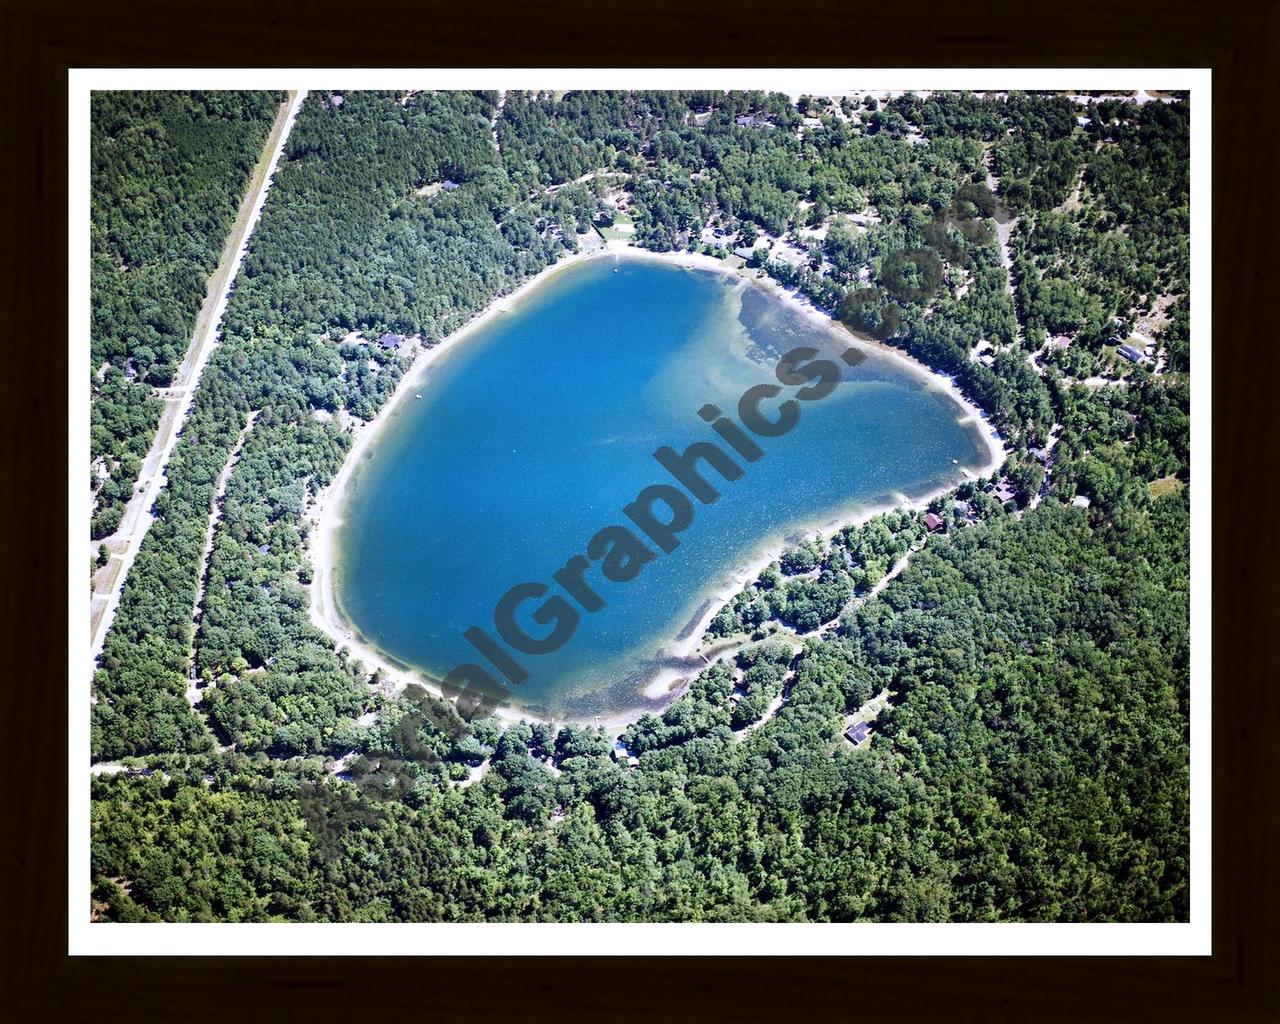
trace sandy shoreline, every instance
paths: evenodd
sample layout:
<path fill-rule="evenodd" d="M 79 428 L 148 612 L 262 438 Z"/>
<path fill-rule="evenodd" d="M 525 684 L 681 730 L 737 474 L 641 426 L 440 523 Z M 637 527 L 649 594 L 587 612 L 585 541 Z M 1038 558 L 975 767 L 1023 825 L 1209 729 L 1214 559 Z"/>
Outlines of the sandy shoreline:
<path fill-rule="evenodd" d="M 625 252 L 628 256 L 729 275 L 752 283 L 790 305 L 813 323 L 839 335 L 847 335 L 853 344 L 874 350 L 891 361 L 895 361 L 925 381 L 927 386 L 947 394 L 965 415 L 961 419 L 971 417 L 979 426 L 988 450 L 987 463 L 973 471 L 978 478 L 986 476 L 1000 465 L 1008 455 L 1001 440 L 985 411 L 966 398 L 954 378 L 935 370 L 904 351 L 872 337 L 853 331 L 814 304 L 808 296 L 794 288 L 788 288 L 770 278 L 757 276 L 757 271 L 727 266 L 721 259 L 703 254 L 684 252 L 659 253 L 628 246 L 611 246 L 602 252 Z"/>
<path fill-rule="evenodd" d="M 311 621 L 369 669 L 381 670 L 385 695 L 396 695 L 412 682 L 439 694 L 438 681 L 395 664 L 374 647 L 361 641 L 339 613 L 333 593 L 336 530 L 341 524 L 342 498 L 352 475 L 407 393 L 418 390 L 429 368 L 492 320 L 506 312 L 557 273 L 573 265 L 619 255 L 719 273 L 754 282 L 827 329 L 848 334 L 853 343 L 871 348 L 897 361 L 925 380 L 926 386 L 946 393 L 957 405 L 963 419 L 970 417 L 979 425 L 987 447 L 987 461 L 980 467 L 956 467 L 967 478 L 988 476 L 1007 456 L 985 413 L 964 398 L 953 379 L 936 372 L 904 352 L 852 332 L 818 308 L 807 297 L 767 279 L 758 279 L 754 271 L 731 267 L 715 257 L 687 252 L 654 253 L 616 240 L 590 253 L 570 254 L 495 301 L 473 319 L 429 349 L 421 351 L 375 418 L 357 429 L 355 442 L 330 485 L 319 493 L 303 515 L 314 523 L 307 539 L 313 570 L 310 606 Z M 647 700 L 667 703 L 681 694 L 701 667 L 702 636 L 716 613 L 786 550 L 788 537 L 821 535 L 825 540 L 842 529 L 894 509 L 919 508 L 958 485 L 958 481 L 940 487 L 915 500 L 907 499 L 869 508 L 864 504 L 764 539 L 754 555 L 717 584 L 700 594 L 690 607 L 700 610 L 661 652 L 656 660 L 684 662 L 680 667 L 661 667 L 639 691 Z M 614 732 L 656 708 L 651 705 L 625 709 L 606 716 L 564 720 L 600 725 Z M 495 716 L 508 721 L 539 721 L 538 716 L 514 707 L 499 707 Z"/>
<path fill-rule="evenodd" d="M 335 542 L 337 529 L 341 524 L 342 501 L 348 483 L 366 453 L 391 418 L 392 413 L 409 392 L 419 390 L 428 369 L 470 336 L 510 309 L 557 272 L 605 253 L 600 252 L 571 254 L 543 270 L 511 292 L 494 300 L 486 309 L 432 347 L 422 349 L 373 420 L 362 424 L 337 476 L 315 498 L 303 515 L 314 523 L 306 542 L 313 568 L 309 613 L 312 623 L 332 638 L 338 649 L 345 649 L 371 669 L 382 670 L 387 695 L 399 694 L 410 682 L 425 686 L 439 694 L 438 681 L 394 664 L 374 647 L 361 641 L 339 612 L 334 594 Z M 531 717 L 499 708 L 497 717 L 515 719 Z"/>
<path fill-rule="evenodd" d="M 843 511 L 801 524 L 764 541 L 753 556 L 739 565 L 711 596 L 712 606 L 699 616 L 691 633 L 688 626 L 682 631 L 687 637 L 664 648 L 663 659 L 684 659 L 692 661 L 712 645 L 702 643 L 702 639 L 712 620 L 725 605 L 756 580 L 769 565 L 777 561 L 796 538 L 810 539 L 819 538 L 825 545 L 844 529 L 863 525 L 878 516 L 894 511 L 923 511 L 933 499 L 954 489 L 960 482 L 952 482 L 937 488 L 914 500 L 901 493 L 896 500 L 875 505 L 853 504 Z M 692 681 L 688 668 L 665 668 L 658 671 L 639 693 L 652 700 L 669 694 L 673 698 L 684 692 Z M 965 478 L 986 476 L 1004 460 L 980 468 L 958 467 Z M 647 709 L 630 709 L 610 718 L 607 726 L 623 720 L 632 721 Z M 715 642 L 736 650 L 753 642 L 746 640 L 732 643 Z M 722 657 L 728 651 L 720 651 L 716 657 Z M 705 593 L 698 604 L 707 599 Z"/>

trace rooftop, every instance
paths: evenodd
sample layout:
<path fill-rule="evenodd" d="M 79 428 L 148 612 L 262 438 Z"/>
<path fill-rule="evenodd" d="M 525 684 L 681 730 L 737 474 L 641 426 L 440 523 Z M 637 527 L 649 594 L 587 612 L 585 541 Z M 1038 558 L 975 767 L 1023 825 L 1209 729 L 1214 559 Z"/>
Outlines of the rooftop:
<path fill-rule="evenodd" d="M 1006 480 L 1001 480 L 994 490 L 994 495 L 1002 504 L 1014 499 L 1018 493 L 1017 489 L 1010 483 Z"/>

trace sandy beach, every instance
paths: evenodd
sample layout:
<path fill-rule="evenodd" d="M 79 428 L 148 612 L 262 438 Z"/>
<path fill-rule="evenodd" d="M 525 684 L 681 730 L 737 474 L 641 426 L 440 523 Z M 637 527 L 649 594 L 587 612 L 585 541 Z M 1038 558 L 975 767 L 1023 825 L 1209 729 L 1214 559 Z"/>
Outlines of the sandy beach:
<path fill-rule="evenodd" d="M 942 392 L 951 397 L 961 411 L 960 419 L 971 417 L 979 425 L 988 449 L 988 461 L 981 467 L 969 467 L 976 477 L 986 477 L 1003 462 L 1007 455 L 998 433 L 985 412 L 966 398 L 953 378 L 935 370 L 902 350 L 869 336 L 853 331 L 814 304 L 808 296 L 794 288 L 788 288 L 770 278 L 758 276 L 758 272 L 744 267 L 735 268 L 712 256 L 686 252 L 657 253 L 623 244 L 610 243 L 600 255 L 623 253 L 630 257 L 716 272 L 749 281 L 792 306 L 814 324 L 848 338 L 858 346 L 871 349 L 904 367 L 925 381 L 928 387 Z"/>
<path fill-rule="evenodd" d="M 688 666 L 660 669 L 640 692 L 646 699 L 657 700 L 668 694 L 673 699 L 684 691 L 702 667 L 753 642 L 749 640 L 718 641 L 713 644 L 703 644 L 702 639 L 711 622 L 724 606 L 758 578 L 761 572 L 780 557 L 797 538 L 809 539 L 818 538 L 825 544 L 844 529 L 863 525 L 878 516 L 893 511 L 923 511 L 935 497 L 948 492 L 958 485 L 959 481 L 941 486 L 915 501 L 900 493 L 897 500 L 877 505 L 852 505 L 847 510 L 791 528 L 782 536 L 775 536 L 763 542 L 752 557 L 740 565 L 713 593 L 711 606 L 699 616 L 691 632 L 687 628 L 681 632 L 686 638 L 664 648 L 663 659 L 682 659 L 695 667 L 691 676 Z M 986 476 L 1003 461 L 1003 454 L 999 460 L 978 469 L 963 466 L 961 476 Z M 610 718 L 609 724 L 622 720 L 633 721 L 647 709 L 631 709 Z M 703 658 L 714 650 L 715 658 Z"/>
<path fill-rule="evenodd" d="M 386 425 L 398 404 L 410 393 L 420 390 L 429 368 L 494 319 L 506 313 L 552 275 L 578 263 L 605 255 L 605 249 L 590 253 L 570 254 L 498 299 L 469 322 L 433 346 L 421 350 L 375 418 L 357 427 L 355 440 L 337 476 L 315 498 L 303 515 L 312 522 L 307 545 L 313 568 L 310 607 L 311 621 L 334 640 L 338 649 L 346 649 L 370 670 L 381 670 L 387 696 L 397 694 L 411 683 L 425 685 L 438 694 L 437 681 L 395 665 L 374 647 L 361 641 L 339 612 L 334 594 L 335 544 L 337 530 L 342 522 L 342 500 L 351 477 L 366 453 Z M 511 719 L 530 718 L 501 708 L 497 717 Z"/>
<path fill-rule="evenodd" d="M 959 420 L 970 418 L 981 425 L 989 456 L 982 466 L 956 466 L 959 478 L 913 501 L 901 494 L 901 500 L 875 507 L 853 506 L 841 513 L 789 529 L 786 534 L 765 538 L 753 556 L 697 599 L 691 609 L 702 609 L 660 653 L 657 660 L 678 665 L 659 669 L 639 692 L 652 703 L 581 721 L 615 731 L 680 695 L 704 664 L 702 636 L 718 611 L 783 553 L 790 537 L 821 535 L 824 540 L 847 526 L 860 524 L 881 513 L 897 509 L 918 508 L 958 485 L 965 478 L 986 477 L 1006 459 L 1005 449 L 983 411 L 966 400 L 953 379 L 936 372 L 901 351 L 847 330 L 800 293 L 708 255 L 685 252 L 654 253 L 617 239 L 589 253 L 569 254 L 493 304 L 433 347 L 421 351 L 375 419 L 358 427 L 352 448 L 331 484 L 317 495 L 304 514 L 312 523 L 307 543 L 313 568 L 310 609 L 311 621 L 370 670 L 381 670 L 384 694 L 392 697 L 413 682 L 439 694 L 438 681 L 395 664 L 376 648 L 361 641 L 339 613 L 333 591 L 336 529 L 341 525 L 342 500 L 352 474 L 406 395 L 419 390 L 430 367 L 491 321 L 511 309 L 555 273 L 589 260 L 628 257 L 720 273 L 748 280 L 770 291 L 822 327 L 848 335 L 854 344 L 875 349 L 923 378 L 927 386 L 945 393 L 957 404 Z M 538 721 L 538 717 L 514 707 L 500 707 L 494 714 L 505 721 Z M 742 644 L 726 644 L 734 650 Z"/>

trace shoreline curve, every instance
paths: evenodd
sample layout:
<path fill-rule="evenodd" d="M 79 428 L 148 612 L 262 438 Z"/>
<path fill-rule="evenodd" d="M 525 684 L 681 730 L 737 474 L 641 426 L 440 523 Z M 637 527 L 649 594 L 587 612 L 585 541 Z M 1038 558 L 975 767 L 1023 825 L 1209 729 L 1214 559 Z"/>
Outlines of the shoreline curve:
<path fill-rule="evenodd" d="M 616 733 L 647 713 L 658 713 L 680 696 L 705 665 L 698 666 L 704 632 L 720 609 L 783 553 L 790 537 L 820 535 L 824 540 L 848 526 L 861 525 L 879 514 L 900 509 L 919 509 L 967 479 L 987 477 L 1004 462 L 1008 452 L 985 411 L 966 398 L 954 380 L 898 349 L 853 331 L 816 306 L 807 296 L 744 268 L 731 267 L 713 256 L 679 251 L 658 253 L 621 242 L 610 242 L 590 253 L 571 253 L 493 301 L 475 317 L 431 347 L 421 350 L 373 419 L 357 426 L 354 441 L 335 477 L 304 507 L 303 520 L 310 523 L 305 546 L 312 569 L 308 615 L 314 625 L 367 669 L 381 673 L 383 696 L 394 697 L 412 683 L 440 696 L 439 680 L 422 671 L 402 666 L 372 644 L 363 640 L 341 614 L 334 591 L 335 541 L 346 491 L 362 460 L 407 394 L 420 386 L 427 371 L 491 321 L 510 310 L 556 274 L 572 266 L 607 257 L 641 259 L 727 275 L 765 289 L 810 321 L 826 329 L 845 333 L 854 341 L 900 363 L 932 390 L 944 392 L 977 426 L 987 448 L 987 460 L 979 467 L 957 466 L 958 478 L 919 497 L 877 505 L 853 504 L 847 510 L 795 525 L 762 540 L 753 556 L 699 593 L 691 607 L 697 609 L 652 660 L 668 664 L 655 670 L 636 690 L 649 702 L 602 716 L 547 718 L 515 705 L 500 705 L 493 713 L 499 720 L 594 725 Z M 729 652 L 727 648 L 716 652 L 717 659 Z"/>

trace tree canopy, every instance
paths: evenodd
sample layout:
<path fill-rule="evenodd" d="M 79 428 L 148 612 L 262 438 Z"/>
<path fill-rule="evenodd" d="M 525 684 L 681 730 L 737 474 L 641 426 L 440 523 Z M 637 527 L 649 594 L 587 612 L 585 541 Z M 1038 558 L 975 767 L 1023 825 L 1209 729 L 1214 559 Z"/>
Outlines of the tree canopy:
<path fill-rule="evenodd" d="M 621 93 L 312 93 L 303 105 L 158 500 L 93 681 L 92 756 L 125 769 L 93 778 L 91 910 L 96 919 L 194 921 L 1166 921 L 1189 917 L 1189 338 L 1187 104 L 1091 104 L 1045 95 L 832 98 L 695 91 Z M 745 239 L 774 246 L 753 265 L 842 319 L 952 376 L 1001 431 L 1011 456 L 991 480 L 971 480 L 921 511 L 900 509 L 792 547 L 715 614 L 706 638 L 725 651 L 666 708 L 614 733 L 575 725 L 462 718 L 452 704 L 413 687 L 397 694 L 335 647 L 310 621 L 309 501 L 338 473 L 357 426 L 378 413 L 412 358 L 369 343 L 381 330 L 416 335 L 428 347 L 590 235 L 626 220 L 640 246 L 725 253 Z M 148 407 L 123 377 L 128 361 L 157 381 L 173 357 L 124 325 L 115 285 L 94 288 L 107 362 L 93 427 L 103 447 L 147 432 Z M 164 226 L 112 242 L 141 268 L 191 233 L 216 252 L 236 174 L 209 164 L 220 198 L 194 219 L 118 185 L 101 193 L 102 224 L 117 224 L 134 203 Z M 248 125 L 269 121 L 273 97 L 212 101 L 186 95 L 172 102 L 173 136 L 252 155 Z M 154 98 L 95 102 L 95 146 L 134 129 L 161 139 Z M 1115 368 L 1114 344 L 1143 321 L 1164 362 Z M 155 191 L 170 165 L 160 158 L 129 173 Z M 870 742 L 845 739 L 851 721 L 869 725 Z M 994 495 L 997 478 L 1016 490 L 1009 502 Z M 237 130 L 210 126 L 237 110 Z"/>

